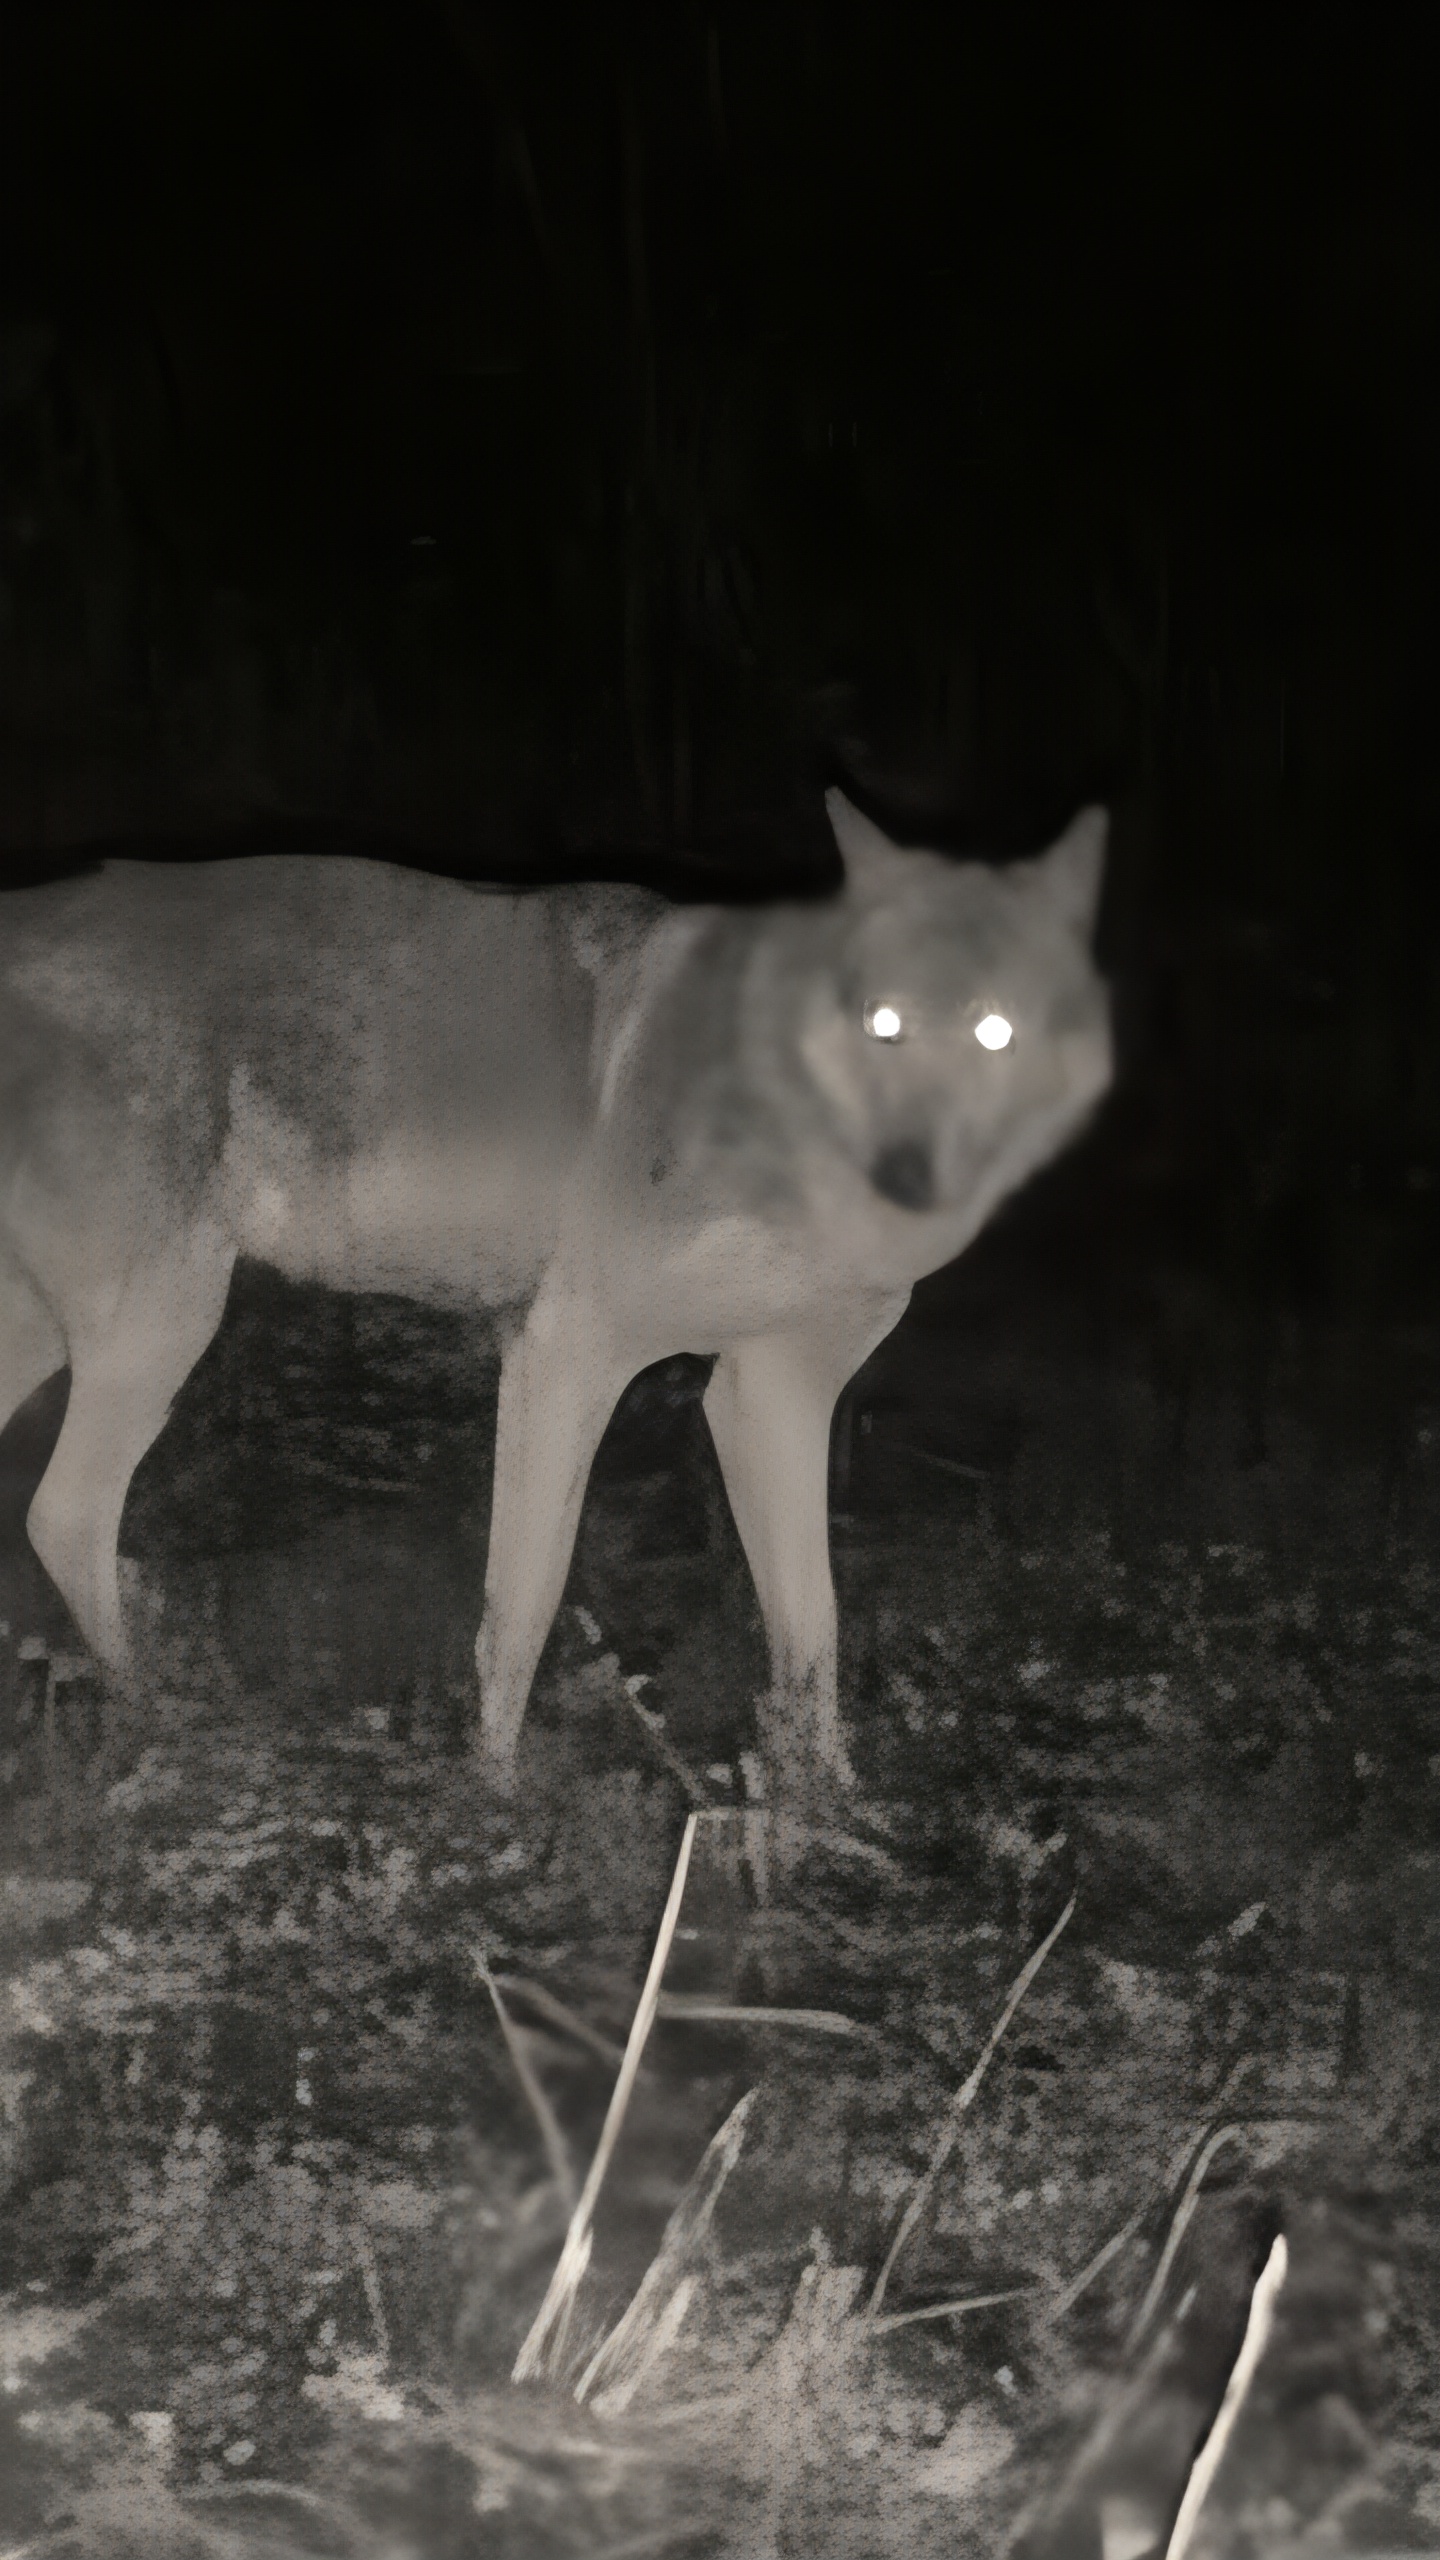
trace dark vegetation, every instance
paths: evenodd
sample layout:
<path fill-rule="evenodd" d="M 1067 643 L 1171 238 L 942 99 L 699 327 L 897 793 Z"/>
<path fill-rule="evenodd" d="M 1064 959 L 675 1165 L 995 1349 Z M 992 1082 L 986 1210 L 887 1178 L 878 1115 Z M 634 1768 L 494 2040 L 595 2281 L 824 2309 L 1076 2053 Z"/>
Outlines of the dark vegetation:
<path fill-rule="evenodd" d="M 286 1385 L 285 1445 L 310 1457 L 265 1526 L 226 1505 L 267 1480 L 266 1420 L 244 1410 L 256 1363 L 206 1363 L 136 1496 L 130 1532 L 153 1681 L 129 1726 L 97 1754 L 78 1667 L 32 1565 L 14 1555 L 8 1677 L 11 2176 L 3 2255 L 14 2531 L 55 2525 L 46 2548 L 115 2550 L 115 2484 L 137 2479 L 181 2549 L 253 2473 L 310 2489 L 284 2549 L 371 2549 L 367 2462 L 390 2477 L 415 2550 L 678 2548 L 698 2516 L 717 2550 L 865 2549 L 994 2548 L 1026 2505 L 1063 2491 L 1068 2465 L 1142 2352 L 1127 2346 L 1202 2144 L 1223 2134 L 1160 2297 L 1188 2321 L 1106 2455 L 1033 2526 L 1032 2548 L 1070 2550 L 1124 2497 L 1163 2520 L 1233 2352 L 1247 2287 L 1277 2223 L 1293 2251 L 1280 2331 L 1226 2479 L 1221 2550 L 1328 2549 L 1353 2514 L 1420 2538 L 1433 2511 L 1436 1487 L 1421 1403 L 1399 1457 L 1350 1405 L 1356 1388 L 1414 1398 L 1415 1374 L 1303 1374 L 1276 1397 L 1268 1457 L 1246 1465 L 1240 1398 L 1198 1401 L 1183 1457 L 1155 1381 L 1054 1331 L 1048 1352 L 979 1286 L 1004 1253 L 980 1248 L 968 1326 L 898 1346 L 860 1382 L 836 1552 L 863 1797 L 852 1826 L 765 1898 L 743 1810 L 700 1838 L 667 1991 L 825 2017 L 829 2025 L 660 2019 L 605 2192 L 568 2350 L 571 2383 L 634 2291 L 706 2143 L 748 2088 L 757 2096 L 676 2336 L 624 2404 L 579 2416 L 506 2377 L 556 2259 L 569 2207 L 474 1961 L 491 1967 L 578 2174 L 592 2151 L 674 1860 L 689 1770 L 718 1804 L 738 1798 L 760 1655 L 747 1584 L 685 1374 L 651 1374 L 602 1451 L 567 1605 L 542 1672 L 514 1817 L 479 1800 L 457 1740 L 478 1561 L 488 1457 L 484 1364 L 454 1326 L 365 1309 L 342 1360 L 329 1307 L 256 1289 L 228 1338 L 251 1326 Z M 860 2338 L 854 2326 L 945 2118 L 1019 1967 L 1074 1892 L 1076 1911 L 1004 2040 L 884 2296 L 890 2316 L 998 2295 L 991 2307 Z M 449 1416 L 433 1510 L 409 1434 L 432 1402 Z M 623 1682 L 641 1666 L 660 1733 L 642 1727 Z M 1065 2292 L 1117 2233 L 1123 2242 L 1073 2308 Z M 165 2415 L 164 2462 L 147 2457 L 136 2411 Z M 366 1488 L 350 1441 L 356 1407 L 370 1413 Z"/>

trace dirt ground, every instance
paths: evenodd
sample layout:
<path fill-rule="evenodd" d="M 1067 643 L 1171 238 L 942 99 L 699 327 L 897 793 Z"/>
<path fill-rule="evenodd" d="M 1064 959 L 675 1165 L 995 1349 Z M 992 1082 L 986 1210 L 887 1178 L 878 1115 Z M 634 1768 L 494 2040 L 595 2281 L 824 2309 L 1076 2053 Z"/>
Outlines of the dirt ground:
<path fill-rule="evenodd" d="M 860 1798 L 780 1874 L 754 1807 L 759 1625 L 695 1399 L 705 1366 L 677 1361 L 637 1382 L 598 1459 L 566 1601 L 541 1670 L 513 1812 L 480 1798 L 465 1753 L 496 1379 L 485 1331 L 383 1302 L 342 1303 L 241 1272 L 225 1326 L 136 1482 L 123 1535 L 149 1670 L 142 1700 L 107 1708 L 23 1539 L 23 1510 L 64 1405 L 58 1381 L 2 1437 L 6 2205 L 0 2272 L 0 2546 L 8 2552 L 1076 2552 L 1124 2560 L 1161 2548 L 1237 2354 L 1258 2272 L 1281 2232 L 1290 2258 L 1272 2335 L 1192 2547 L 1222 2555 L 1440 2550 L 1436 2321 L 1437 1340 L 1277 1330 L 1257 1395 L 1246 1343 L 1173 1292 L 1122 1328 L 995 1252 L 928 1294 L 845 1399 L 834 1436 L 834 1551 Z M 510 2383 L 600 2131 L 692 1802 L 701 1821 L 655 2026 L 595 2215 L 593 2252 L 548 2382 Z M 653 2265 L 626 2351 L 578 2406 L 574 2385 Z M 967 2089 L 1014 1982 L 1074 1900 L 975 2088 Z M 723 2175 L 705 2148 L 740 2107 Z"/>

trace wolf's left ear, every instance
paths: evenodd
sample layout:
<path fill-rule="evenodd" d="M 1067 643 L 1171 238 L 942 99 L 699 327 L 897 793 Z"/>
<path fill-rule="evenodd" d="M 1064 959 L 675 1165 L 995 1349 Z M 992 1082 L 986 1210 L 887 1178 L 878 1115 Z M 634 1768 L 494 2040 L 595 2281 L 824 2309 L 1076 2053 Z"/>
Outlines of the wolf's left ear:
<path fill-rule="evenodd" d="M 854 893 L 879 897 L 893 894 L 899 880 L 912 876 L 910 858 L 896 846 L 835 787 L 826 791 L 826 808 L 844 865 L 847 889 Z"/>
<path fill-rule="evenodd" d="M 1034 865 L 1055 910 L 1076 932 L 1087 938 L 1093 931 L 1099 904 L 1109 827 L 1108 811 L 1092 806 L 1080 812 L 1052 850 Z"/>

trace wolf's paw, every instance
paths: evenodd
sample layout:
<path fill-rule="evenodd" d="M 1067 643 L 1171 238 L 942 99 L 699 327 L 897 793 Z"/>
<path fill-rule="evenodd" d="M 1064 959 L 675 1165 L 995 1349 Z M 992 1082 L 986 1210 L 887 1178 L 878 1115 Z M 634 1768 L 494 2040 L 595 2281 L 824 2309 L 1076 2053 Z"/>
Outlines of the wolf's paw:
<path fill-rule="evenodd" d="M 518 1750 L 513 1742 L 503 1742 L 486 1732 L 482 1723 L 476 1730 L 472 1742 L 474 1768 L 485 1798 L 505 1812 L 513 1810 L 519 1795 Z"/>
<path fill-rule="evenodd" d="M 742 1754 L 745 1789 L 744 1825 L 748 1860 L 759 1899 L 763 1902 L 794 1880 L 816 1855 L 843 1854 L 861 1811 L 855 1800 L 855 1780 L 847 1760 L 841 1770 L 812 1752 L 792 1747 L 779 1753 Z"/>
<path fill-rule="evenodd" d="M 756 1699 L 757 1723 L 768 1790 L 775 1800 L 810 1809 L 818 1816 L 840 1809 L 856 1789 L 857 1782 L 835 1706 L 832 1685 L 812 1675 L 803 1683 L 777 1685 Z"/>

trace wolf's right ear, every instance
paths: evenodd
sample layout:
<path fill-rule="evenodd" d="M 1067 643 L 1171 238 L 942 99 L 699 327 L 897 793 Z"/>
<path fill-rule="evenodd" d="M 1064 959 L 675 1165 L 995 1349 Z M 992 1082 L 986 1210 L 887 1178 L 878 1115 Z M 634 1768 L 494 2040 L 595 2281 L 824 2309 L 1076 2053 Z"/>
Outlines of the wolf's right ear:
<path fill-rule="evenodd" d="M 826 808 L 844 865 L 847 889 L 861 896 L 883 897 L 893 895 L 899 882 L 913 876 L 912 860 L 891 842 L 877 826 L 854 807 L 837 787 L 826 790 Z"/>
<path fill-rule="evenodd" d="M 1081 811 L 1054 847 L 1034 865 L 1036 875 L 1044 881 L 1049 898 L 1066 923 L 1087 940 L 1093 932 L 1099 905 L 1109 829 L 1108 811 L 1092 806 Z"/>

